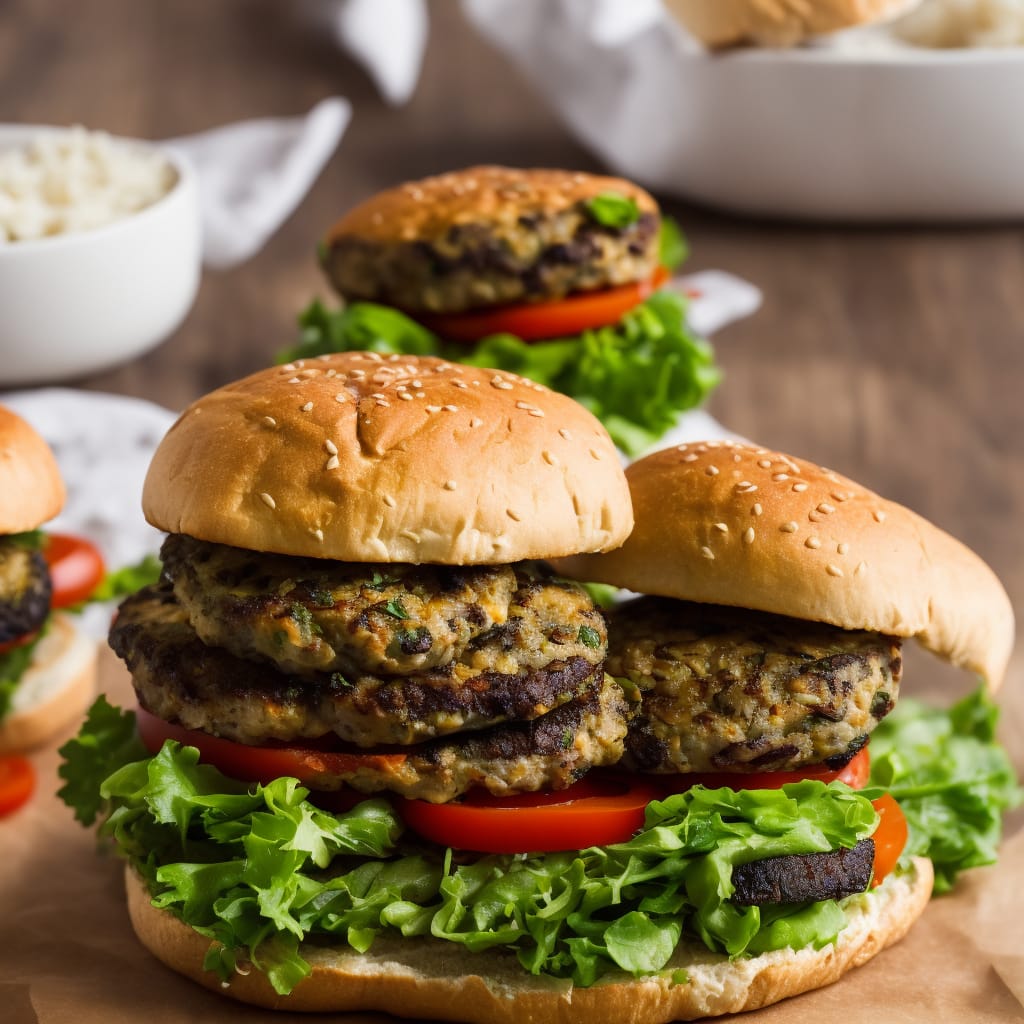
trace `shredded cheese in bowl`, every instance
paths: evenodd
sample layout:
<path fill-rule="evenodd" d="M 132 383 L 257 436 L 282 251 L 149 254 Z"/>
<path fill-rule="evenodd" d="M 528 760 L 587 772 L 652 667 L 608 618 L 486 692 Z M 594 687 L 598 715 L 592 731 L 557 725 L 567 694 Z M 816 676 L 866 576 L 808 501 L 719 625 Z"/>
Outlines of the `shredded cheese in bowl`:
<path fill-rule="evenodd" d="M 78 126 L 65 130 L 41 132 L 28 143 L 11 148 L 0 148 L 0 245 L 90 230 L 132 215 L 157 201 L 173 187 L 177 176 L 172 166 L 156 149 L 116 139 L 103 132 L 92 132 Z"/>

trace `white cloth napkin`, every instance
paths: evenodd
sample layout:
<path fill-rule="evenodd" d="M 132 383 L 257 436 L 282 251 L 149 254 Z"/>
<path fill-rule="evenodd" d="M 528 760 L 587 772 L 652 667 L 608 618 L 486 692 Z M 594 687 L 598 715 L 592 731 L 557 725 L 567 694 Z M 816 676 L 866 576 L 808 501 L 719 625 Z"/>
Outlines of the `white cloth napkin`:
<path fill-rule="evenodd" d="M 338 145 L 351 117 L 351 106 L 347 100 L 338 97 L 322 100 L 304 117 L 256 119 L 168 141 L 193 164 L 198 174 L 203 234 L 203 261 L 208 267 L 229 268 L 252 257 L 301 201 Z"/>

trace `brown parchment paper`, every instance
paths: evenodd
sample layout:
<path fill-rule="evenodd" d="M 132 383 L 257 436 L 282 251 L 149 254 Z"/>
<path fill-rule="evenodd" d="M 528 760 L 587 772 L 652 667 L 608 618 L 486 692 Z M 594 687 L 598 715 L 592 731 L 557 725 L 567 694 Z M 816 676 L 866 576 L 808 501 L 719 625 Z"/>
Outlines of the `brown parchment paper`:
<path fill-rule="evenodd" d="M 324 1017 L 249 1009 L 210 993 L 166 969 L 135 942 L 124 905 L 121 861 L 98 854 L 93 834 L 78 826 L 56 797 L 56 744 L 33 757 L 39 773 L 39 789 L 30 806 L 0 822 L 0 1023 L 7 1024 L 197 1024 L 202 1022 L 290 1024 Z M 814 1024 L 838 1020 L 846 1024 L 1005 1024 L 1024 1021 L 1024 821 L 1013 817 L 998 866 L 969 872 L 952 895 L 934 900 L 908 938 L 835 985 L 741 1017 L 719 1018 L 745 1024 Z M 1024 668 L 1018 661 L 1003 691 L 1005 739 L 1019 769 L 1024 765 Z M 132 700 L 127 675 L 109 652 L 102 652 L 100 686 L 122 705 Z M 344 1024 L 384 1024 L 395 1019 L 379 1014 L 331 1015 Z M 913 692 L 927 696 L 930 687 L 918 685 Z"/>

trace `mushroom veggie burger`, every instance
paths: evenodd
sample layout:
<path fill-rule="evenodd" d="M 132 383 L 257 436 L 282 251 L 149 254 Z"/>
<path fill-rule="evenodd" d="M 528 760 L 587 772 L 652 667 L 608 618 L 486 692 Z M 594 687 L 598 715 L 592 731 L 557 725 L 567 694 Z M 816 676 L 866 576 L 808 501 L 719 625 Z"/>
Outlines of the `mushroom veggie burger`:
<path fill-rule="evenodd" d="M 290 359 L 350 349 L 441 355 L 451 360 L 520 373 L 578 399 L 601 419 L 619 446 L 635 455 L 675 425 L 679 413 L 700 403 L 719 379 L 708 345 L 687 328 L 685 296 L 661 286 L 684 256 L 684 243 L 674 223 L 662 218 L 653 197 L 627 180 L 559 170 L 475 167 L 405 184 L 376 195 L 349 212 L 331 229 L 320 251 L 325 271 L 347 305 L 334 314 L 315 302 L 302 316 L 303 341 L 284 355 Z"/>
<path fill-rule="evenodd" d="M 899 933 L 928 892 L 917 876 L 893 876 L 872 897 L 834 895 L 787 905 L 765 899 L 762 877 L 798 857 L 812 875 L 837 874 L 809 857 L 843 849 L 854 872 L 879 821 L 871 801 L 848 786 L 818 777 L 775 792 L 696 789 L 673 793 L 615 768 L 635 705 L 605 672 L 606 626 L 584 591 L 534 561 L 614 548 L 632 527 L 627 488 L 609 437 L 589 414 L 566 398 L 513 375 L 434 360 L 349 353 L 266 371 L 203 398 L 182 415 L 155 455 L 143 498 L 148 517 L 168 532 L 165 578 L 123 604 L 111 641 L 129 664 L 141 705 L 137 716 L 97 703 L 80 737 L 65 748 L 64 797 L 86 824 L 96 820 L 129 860 L 129 907 L 141 940 L 171 967 L 235 998 L 266 1005 L 315 1010 L 377 1009 L 408 1016 L 482 1021 L 533 1019 L 657 1021 L 741 1008 L 825 983 Z"/>

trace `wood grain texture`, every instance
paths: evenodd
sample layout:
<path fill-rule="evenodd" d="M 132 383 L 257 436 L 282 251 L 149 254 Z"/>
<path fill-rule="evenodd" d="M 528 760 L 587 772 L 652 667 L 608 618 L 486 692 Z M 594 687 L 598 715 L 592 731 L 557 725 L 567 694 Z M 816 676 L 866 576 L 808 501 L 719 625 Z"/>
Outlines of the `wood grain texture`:
<path fill-rule="evenodd" d="M 432 0 L 431 42 L 420 87 L 407 107 L 392 109 L 381 101 L 364 71 L 298 17 L 299 5 L 263 0 L 176 0 L 175 4 L 98 0 L 72 8 L 55 0 L 10 0 L 0 7 L 0 118 L 20 121 L 77 122 L 154 139 L 191 132 L 241 118 L 303 112 L 324 95 L 345 94 L 355 105 L 355 116 L 341 147 L 306 201 L 257 257 L 239 269 L 205 275 L 195 309 L 177 334 L 156 351 L 116 371 L 82 380 L 85 387 L 131 393 L 179 408 L 201 393 L 257 368 L 294 337 L 294 315 L 314 294 L 329 294 L 314 263 L 314 243 L 341 212 L 373 192 L 407 178 L 483 161 L 602 169 L 570 138 L 514 68 L 474 35 L 452 0 Z M 1024 606 L 1024 239 L 1019 227 L 917 229 L 812 227 L 741 220 L 669 202 L 691 238 L 693 269 L 723 267 L 759 284 L 767 298 L 760 314 L 721 333 L 716 347 L 727 375 L 710 411 L 743 435 L 826 464 L 911 507 L 974 547 L 1000 573 L 1018 610 Z M 1008 701 L 1008 728 L 1024 733 L 1023 701 Z M 909 674 L 919 665 L 930 689 L 941 674 L 922 659 L 912 658 Z M 1017 660 L 1007 693 L 1024 686 L 1024 666 Z M 651 131 L 658 129 L 658 111 L 651 111 Z"/>

